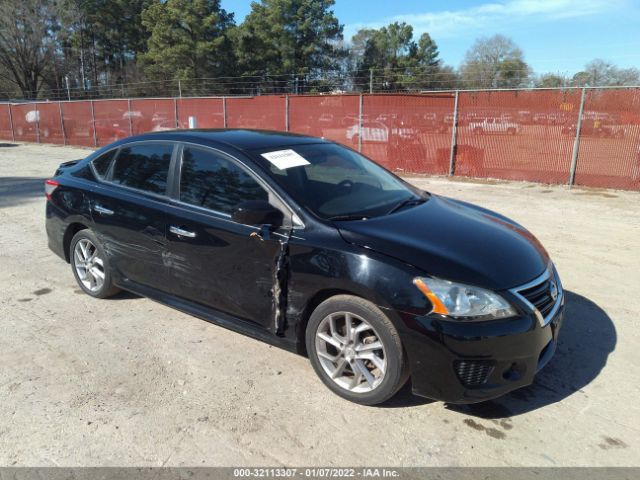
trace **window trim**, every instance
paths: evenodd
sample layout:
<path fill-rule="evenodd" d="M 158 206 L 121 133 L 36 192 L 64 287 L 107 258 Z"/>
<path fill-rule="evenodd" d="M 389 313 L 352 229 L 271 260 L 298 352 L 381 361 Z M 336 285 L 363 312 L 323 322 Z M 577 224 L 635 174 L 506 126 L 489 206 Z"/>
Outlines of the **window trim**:
<path fill-rule="evenodd" d="M 173 173 L 175 169 L 176 155 L 180 143 L 173 140 L 142 140 L 125 143 L 113 148 L 118 149 L 110 165 L 105 178 L 98 175 L 93 164 L 93 159 L 89 162 L 94 173 L 99 182 L 140 194 L 144 195 L 148 195 L 158 199 L 166 200 L 171 198 L 170 189 L 173 185 Z M 120 155 L 122 148 L 130 146 L 139 145 L 141 144 L 170 144 L 173 148 L 167 175 L 167 183 L 164 194 L 160 194 L 116 183 L 112 179 L 115 163 Z"/>
<path fill-rule="evenodd" d="M 183 158 L 183 153 L 185 146 L 193 147 L 201 150 L 210 151 L 225 158 L 243 170 L 271 195 L 273 195 L 281 206 L 289 212 L 290 218 L 290 227 L 295 230 L 300 230 L 305 228 L 305 224 L 284 199 L 253 169 L 239 158 L 223 150 L 211 146 L 190 142 L 178 141 L 179 148 L 176 153 L 176 160 L 172 174 L 174 178 L 169 198 L 178 205 L 193 208 L 222 217 L 227 220 L 231 220 L 231 215 L 227 213 L 196 205 L 186 202 L 180 201 L 180 188 Z"/>
<path fill-rule="evenodd" d="M 89 164 L 92 172 L 97 179 L 101 181 L 105 181 L 108 176 L 110 175 L 112 167 L 119 153 L 120 147 L 119 146 L 112 148 L 105 151 L 90 160 Z M 101 157 L 114 151 L 115 151 L 115 153 L 111 159 L 108 167 L 105 176 L 100 175 L 97 170 L 93 162 Z"/>

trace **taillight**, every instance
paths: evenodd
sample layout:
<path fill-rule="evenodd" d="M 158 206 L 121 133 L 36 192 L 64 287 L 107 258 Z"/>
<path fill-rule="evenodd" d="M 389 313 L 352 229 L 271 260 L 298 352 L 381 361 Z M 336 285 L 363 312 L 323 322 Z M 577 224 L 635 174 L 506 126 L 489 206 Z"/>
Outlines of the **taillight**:
<path fill-rule="evenodd" d="M 49 179 L 45 181 L 45 194 L 47 199 L 50 200 L 53 193 L 55 189 L 59 186 L 59 182 Z"/>

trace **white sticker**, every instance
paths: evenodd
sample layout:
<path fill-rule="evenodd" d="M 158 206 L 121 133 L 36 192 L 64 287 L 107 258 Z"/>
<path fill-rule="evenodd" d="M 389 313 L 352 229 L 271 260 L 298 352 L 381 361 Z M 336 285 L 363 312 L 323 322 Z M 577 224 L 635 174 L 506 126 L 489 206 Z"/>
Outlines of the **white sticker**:
<path fill-rule="evenodd" d="M 291 149 L 285 149 L 287 150 L 282 150 L 264 153 L 261 155 L 279 169 L 282 170 L 293 167 L 307 165 L 311 164 L 306 159 Z"/>

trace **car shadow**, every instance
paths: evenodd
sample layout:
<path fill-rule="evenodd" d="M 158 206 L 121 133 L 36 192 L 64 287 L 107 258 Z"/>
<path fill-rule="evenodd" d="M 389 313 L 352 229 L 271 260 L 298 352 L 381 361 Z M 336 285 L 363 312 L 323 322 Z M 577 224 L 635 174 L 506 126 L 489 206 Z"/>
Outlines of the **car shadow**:
<path fill-rule="evenodd" d="M 126 290 L 122 290 L 113 296 L 107 299 L 111 301 L 116 300 L 129 300 L 142 298 L 144 298 L 139 295 Z"/>
<path fill-rule="evenodd" d="M 598 376 L 605 365 L 609 355 L 615 348 L 617 339 L 615 327 L 606 312 L 589 299 L 569 291 L 565 291 L 565 317 L 559 337 L 559 344 L 554 357 L 544 369 L 540 371 L 532 385 L 517 390 L 494 400 L 468 405 L 445 404 L 447 409 L 482 418 L 493 419 L 506 418 L 523 414 L 560 401 L 581 390 Z M 378 406 L 384 408 L 400 408 L 432 403 L 431 400 L 413 395 L 409 381 L 392 399 Z"/>
<path fill-rule="evenodd" d="M 494 400 L 472 405 L 447 405 L 448 409 L 482 418 L 497 419 L 520 415 L 558 402 L 581 390 L 598 376 L 606 364 L 609 354 L 614 351 L 617 340 L 616 330 L 612 321 L 604 310 L 587 298 L 572 292 L 565 291 L 565 316 L 555 356 L 545 368 L 539 372 L 533 384 L 510 393 Z"/>
<path fill-rule="evenodd" d="M 376 406 L 379 408 L 402 408 L 418 406 L 436 402 L 435 401 L 427 398 L 418 396 L 413 394 L 412 391 L 411 379 L 409 379 L 403 387 L 390 399 Z"/>
<path fill-rule="evenodd" d="M 0 148 L 18 147 L 18 144 L 10 143 L 0 143 Z"/>
<path fill-rule="evenodd" d="M 0 208 L 4 208 L 28 201 L 40 196 L 44 197 L 44 184 L 45 178 L 31 177 L 0 177 Z"/>

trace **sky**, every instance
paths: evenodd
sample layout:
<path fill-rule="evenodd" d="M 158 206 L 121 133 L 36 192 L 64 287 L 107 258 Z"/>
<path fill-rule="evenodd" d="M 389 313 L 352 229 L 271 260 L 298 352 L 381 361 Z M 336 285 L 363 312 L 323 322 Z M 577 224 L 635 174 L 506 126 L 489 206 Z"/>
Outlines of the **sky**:
<path fill-rule="evenodd" d="M 378 28 L 394 21 L 405 21 L 414 27 L 414 38 L 427 31 L 438 44 L 441 60 L 457 68 L 463 60 L 465 53 L 477 38 L 490 36 L 499 33 L 509 37 L 523 50 L 527 63 L 538 73 L 550 72 L 571 75 L 581 70 L 587 62 L 595 58 L 609 60 L 621 67 L 640 67 L 640 0 L 430 0 L 337 0 L 333 10 L 344 28 L 344 36 L 347 41 L 360 28 Z M 236 22 L 240 23 L 250 9 L 251 0 L 222 0 L 222 6 L 228 11 L 235 12 Z"/>

